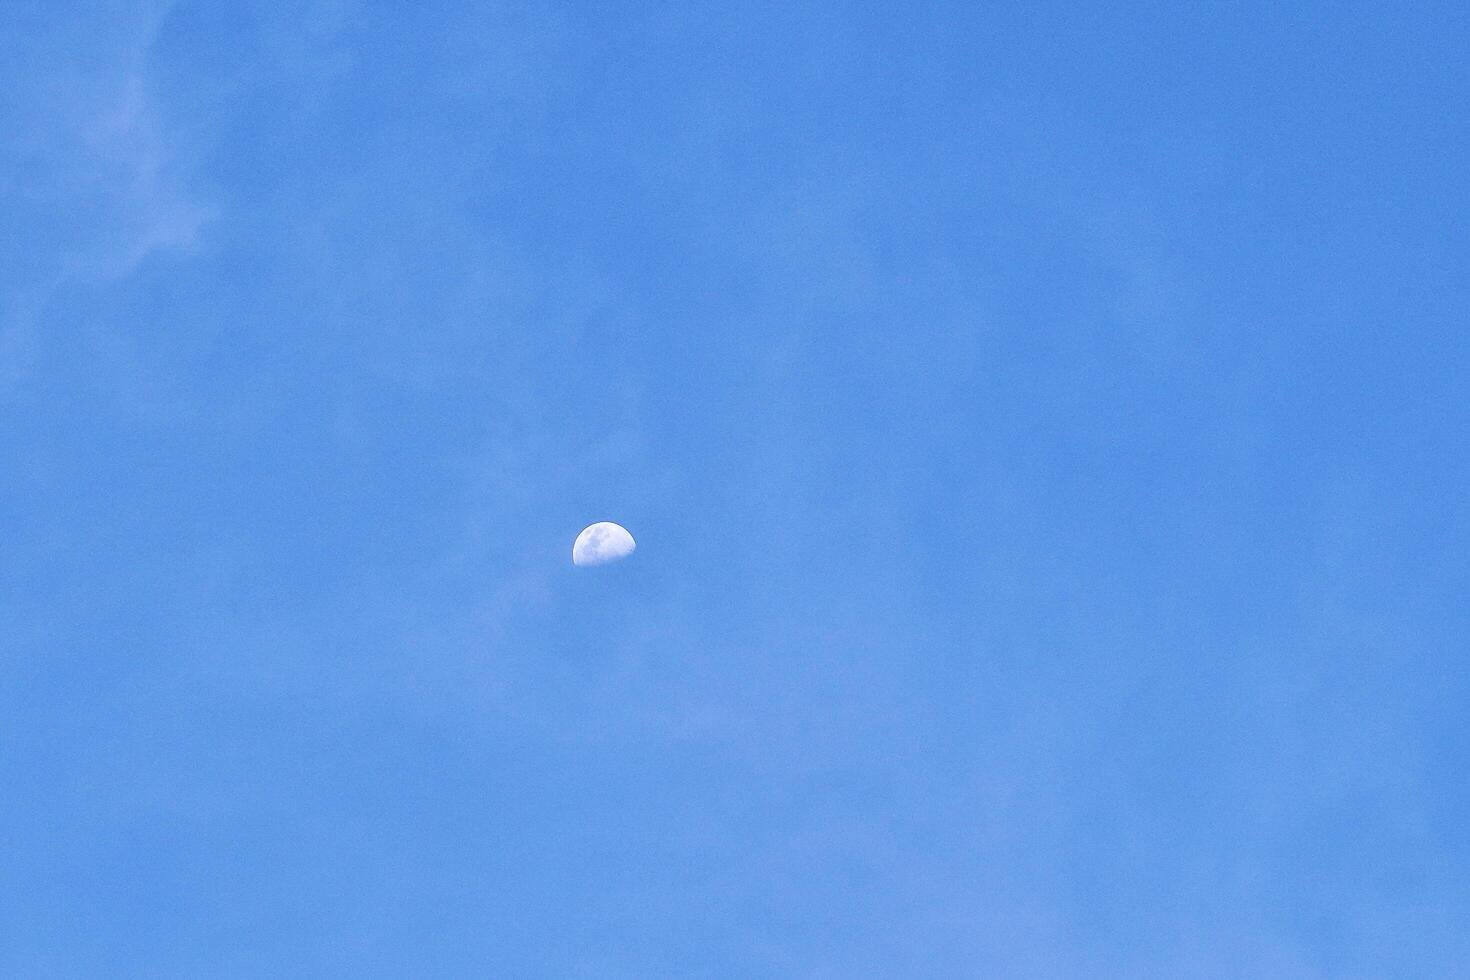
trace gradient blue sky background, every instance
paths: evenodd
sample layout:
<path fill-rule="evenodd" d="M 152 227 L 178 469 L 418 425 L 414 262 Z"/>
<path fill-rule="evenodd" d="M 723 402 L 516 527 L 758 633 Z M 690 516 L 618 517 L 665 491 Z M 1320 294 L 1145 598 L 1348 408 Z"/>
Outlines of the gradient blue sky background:
<path fill-rule="evenodd" d="M 1463 4 L 763 4 L 16 3 L 0 12 L 0 965 L 5 976 L 1452 976 L 1470 962 L 1468 399 L 1467 15 Z M 633 560 L 593 571 L 570 566 L 572 537 L 598 518 L 626 523 L 641 543 Z"/>

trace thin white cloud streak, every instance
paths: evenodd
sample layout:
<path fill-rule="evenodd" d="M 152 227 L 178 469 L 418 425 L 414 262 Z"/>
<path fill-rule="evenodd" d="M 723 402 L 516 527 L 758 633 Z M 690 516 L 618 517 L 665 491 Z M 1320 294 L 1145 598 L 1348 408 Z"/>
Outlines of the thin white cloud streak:
<path fill-rule="evenodd" d="M 40 358 L 44 340 L 37 325 L 51 304 L 73 287 L 124 280 L 155 254 L 192 250 L 215 211 L 190 186 L 183 136 L 172 127 L 149 78 L 151 54 L 169 5 L 75 18 L 42 18 L 27 27 L 27 39 L 13 42 L 11 71 L 0 73 L 0 82 L 12 90 L 12 109 L 0 116 L 9 133 L 9 148 L 0 159 L 0 204 L 21 228 L 9 258 L 6 294 L 0 300 L 0 386 L 12 388 Z"/>

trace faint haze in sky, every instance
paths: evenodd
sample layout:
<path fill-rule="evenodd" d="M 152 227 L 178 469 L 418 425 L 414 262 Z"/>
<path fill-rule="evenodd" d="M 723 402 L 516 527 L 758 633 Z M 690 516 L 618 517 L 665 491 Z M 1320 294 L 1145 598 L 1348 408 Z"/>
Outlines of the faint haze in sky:
<path fill-rule="evenodd" d="M 1470 958 L 1470 792 L 1466 792 L 1467 466 L 1466 15 L 1458 5 L 1010 6 L 859 10 L 847 4 L 629 5 L 310 2 L 290 7 L 202 2 L 8 5 L 0 15 L 0 574 L 0 974 L 20 976 L 379 975 L 631 976 L 1447 976 Z M 567 551 L 581 527 L 608 517 L 634 531 L 638 554 L 601 570 L 574 569 Z"/>

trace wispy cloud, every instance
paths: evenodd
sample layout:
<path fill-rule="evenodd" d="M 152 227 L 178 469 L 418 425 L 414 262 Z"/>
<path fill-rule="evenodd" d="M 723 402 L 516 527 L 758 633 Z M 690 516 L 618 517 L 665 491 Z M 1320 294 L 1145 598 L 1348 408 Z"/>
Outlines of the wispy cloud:
<path fill-rule="evenodd" d="M 101 27 L 91 19 L 38 19 L 36 24 L 11 25 L 18 31 L 8 44 L 10 68 L 0 79 L 14 97 L 0 119 L 11 138 L 0 162 L 0 210 L 15 233 L 3 248 L 10 271 L 7 294 L 0 302 L 0 356 L 10 383 L 39 355 L 36 325 L 50 304 L 72 287 L 127 278 L 153 255 L 192 248 L 213 210 L 190 185 L 182 136 L 171 127 L 150 77 L 151 54 L 168 6 L 157 4 L 111 13 Z"/>
<path fill-rule="evenodd" d="M 115 211 L 113 226 L 84 262 L 83 272 L 110 277 L 125 275 L 156 251 L 191 248 L 213 211 L 188 189 L 155 98 L 150 96 L 146 76 L 137 72 L 121 79 L 110 103 L 93 120 L 85 134 L 89 161 L 102 186 L 98 189 Z"/>

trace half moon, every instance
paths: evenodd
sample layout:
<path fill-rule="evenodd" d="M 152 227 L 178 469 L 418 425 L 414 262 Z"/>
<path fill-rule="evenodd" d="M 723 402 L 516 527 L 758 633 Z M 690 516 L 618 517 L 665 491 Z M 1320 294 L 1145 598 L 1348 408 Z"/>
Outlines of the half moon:
<path fill-rule="evenodd" d="M 624 527 L 612 522 L 599 522 L 586 527 L 577 537 L 572 550 L 573 564 L 579 566 L 596 566 L 619 560 L 631 554 L 637 548 L 634 538 Z"/>

